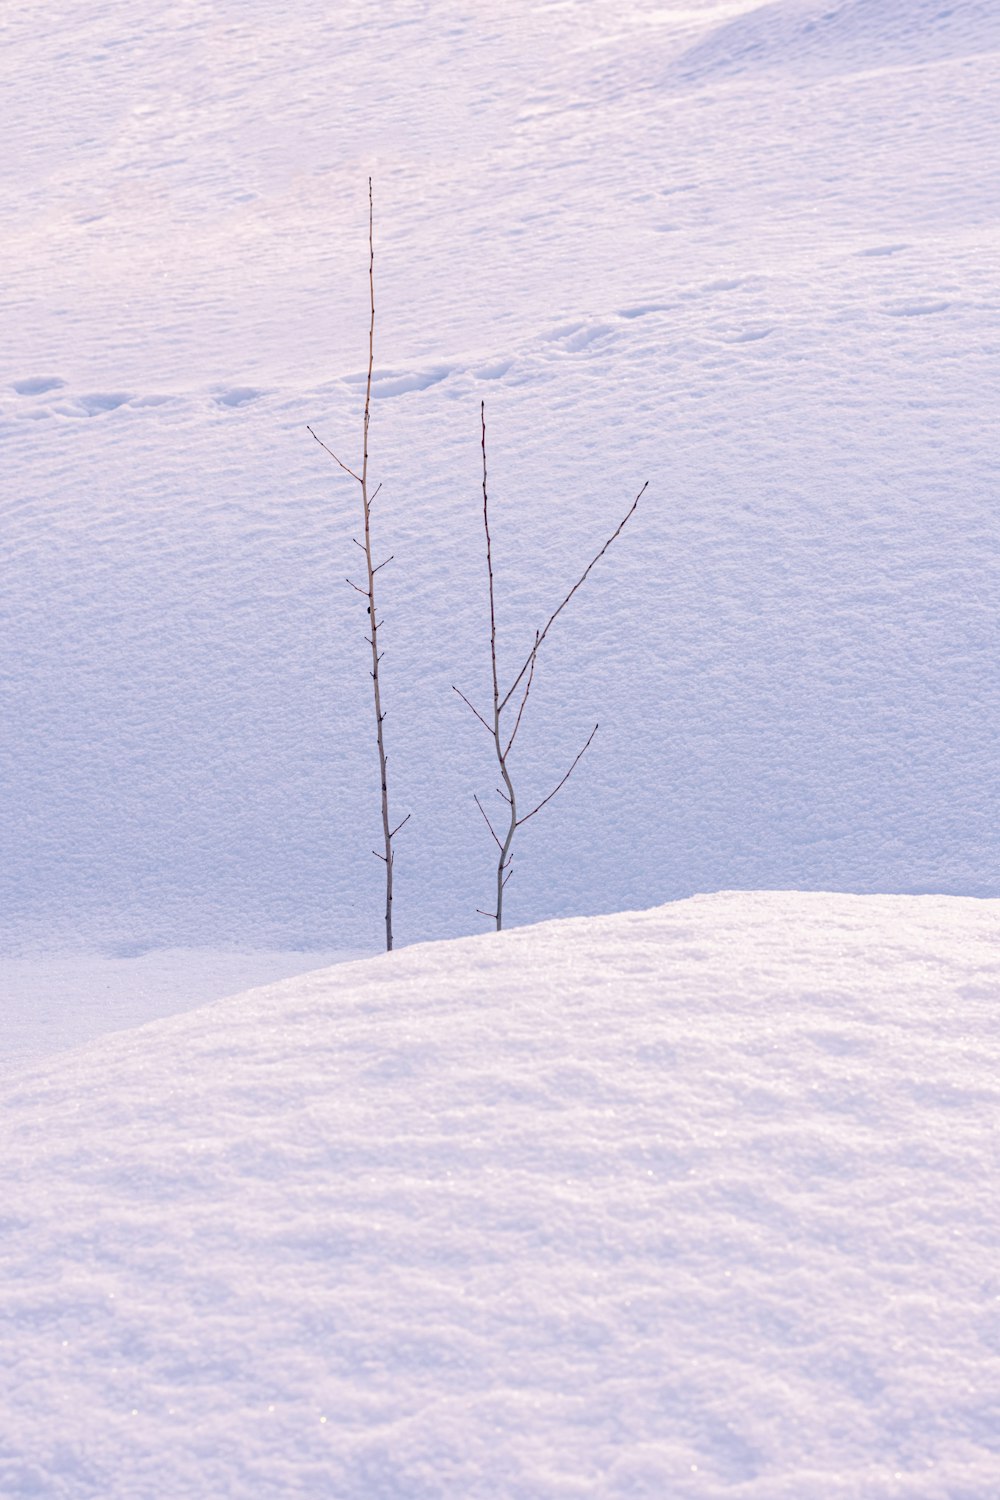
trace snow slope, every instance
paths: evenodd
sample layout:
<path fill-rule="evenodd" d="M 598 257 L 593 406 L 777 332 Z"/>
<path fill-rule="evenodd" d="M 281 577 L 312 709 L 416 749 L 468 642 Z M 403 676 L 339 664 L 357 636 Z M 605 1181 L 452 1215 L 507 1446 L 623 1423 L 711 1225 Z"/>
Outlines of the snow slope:
<path fill-rule="evenodd" d="M 212 950 L 159 949 L 146 953 L 103 955 L 77 953 L 28 958 L 0 958 L 0 996 L 2 1000 L 2 1029 L 0 1033 L 0 1078 L 51 1053 L 68 1050 L 116 1030 L 133 1027 L 267 983 L 360 956 L 348 953 L 269 952 L 258 948 L 247 952 Z"/>
<path fill-rule="evenodd" d="M 497 12 L 452 1 L 273 5 L 262 0 L 113 0 L 93 6 L 8 0 L 0 25 L 4 225 L 0 639 L 0 947 L 9 953 L 182 946 L 373 949 L 379 942 L 376 781 L 359 602 L 342 581 L 353 564 L 356 494 L 304 430 L 309 421 L 350 460 L 358 449 L 366 327 L 366 175 L 375 177 L 379 311 L 373 445 L 379 543 L 397 557 L 385 576 L 387 727 L 395 808 L 414 814 L 397 851 L 398 940 L 479 931 L 492 854 L 471 794 L 493 795 L 488 745 L 450 687 L 482 698 L 489 676 L 478 501 L 478 401 L 488 402 L 503 653 L 511 662 L 645 478 L 651 485 L 639 516 L 547 644 L 519 766 L 523 796 L 547 792 L 599 717 L 601 731 L 566 794 L 524 831 L 509 920 L 620 909 L 727 886 L 996 893 L 998 460 L 992 433 L 1000 387 L 997 263 L 1000 10 L 977 0 L 781 0 L 777 3 L 507 3 Z"/>
<path fill-rule="evenodd" d="M 1000 50 L 1000 33 L 995 6 L 988 0 L 964 0 L 954 5 L 945 0 L 774 0 L 765 4 L 735 6 L 732 19 L 725 19 L 683 54 L 676 64 L 677 76 L 700 81 L 758 73 L 785 72 L 809 79 L 966 59 Z"/>
<path fill-rule="evenodd" d="M 1000 1095 L 1000 902 L 950 898 L 732 892 L 637 914 L 552 924 L 408 950 L 301 978 L 96 1043 L 6 1083 L 0 1144 L 0 1307 L 5 1355 L 0 1371 L 0 1492 L 14 1500 L 167 1500 L 305 1495 L 350 1500 L 536 1500 L 586 1496 L 697 1500 L 992 1500 L 1000 1486 L 1000 1208 L 995 1191 Z"/>

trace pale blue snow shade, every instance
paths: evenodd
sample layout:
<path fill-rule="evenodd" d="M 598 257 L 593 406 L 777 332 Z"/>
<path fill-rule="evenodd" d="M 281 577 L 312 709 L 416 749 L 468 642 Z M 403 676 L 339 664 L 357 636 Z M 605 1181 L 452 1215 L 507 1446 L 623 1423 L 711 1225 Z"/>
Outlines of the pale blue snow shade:
<path fill-rule="evenodd" d="M 569 788 L 525 833 L 507 907 L 510 921 L 641 905 L 707 888 L 764 886 L 989 894 L 997 890 L 998 349 L 996 266 L 999 12 L 986 4 L 856 3 L 510 6 L 492 21 L 457 5 L 297 5 L 291 18 L 262 2 L 156 14 L 134 0 L 107 11 L 56 2 L 41 33 L 34 5 L 7 5 L 0 53 L 8 115 L 0 182 L 8 216 L 0 422 L 6 473 L 0 521 L 0 948 L 172 946 L 369 947 L 378 943 L 377 789 L 359 601 L 347 589 L 357 496 L 304 430 L 307 420 L 350 462 L 358 449 L 366 327 L 366 175 L 375 176 L 379 318 L 372 446 L 379 540 L 398 559 L 384 575 L 387 725 L 395 807 L 414 813 L 396 855 L 399 941 L 477 930 L 489 888 L 490 846 L 470 795 L 491 785 L 488 746 L 449 686 L 487 684 L 485 596 L 478 505 L 478 400 L 488 401 L 502 639 L 512 661 L 640 485 L 651 480 L 640 514 L 546 645 L 520 764 L 526 793 L 547 791 L 599 716 L 602 730 Z"/>

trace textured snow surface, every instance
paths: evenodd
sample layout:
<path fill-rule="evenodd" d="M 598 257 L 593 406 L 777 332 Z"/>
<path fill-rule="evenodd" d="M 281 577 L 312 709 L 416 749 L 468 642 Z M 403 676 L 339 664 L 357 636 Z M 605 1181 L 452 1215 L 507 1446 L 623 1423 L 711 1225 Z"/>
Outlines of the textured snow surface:
<path fill-rule="evenodd" d="M 397 939 L 477 932 L 489 901 L 491 845 L 470 796 L 493 796 L 489 743 L 450 689 L 486 694 L 488 628 L 478 504 L 478 402 L 488 402 L 502 653 L 510 663 L 647 477 L 642 511 L 547 642 L 516 770 L 525 800 L 549 790 L 599 717 L 602 729 L 566 792 L 522 833 L 509 920 L 621 909 L 726 886 L 994 893 L 998 889 L 997 461 L 1000 7 L 978 0 L 779 0 L 775 3 L 466 4 L 243 0 L 166 4 L 7 0 L 0 23 L 4 259 L 0 433 L 5 455 L 0 602 L 0 942 L 4 949 L 239 946 L 373 949 L 379 941 L 378 803 L 361 603 L 343 584 L 356 556 L 357 493 L 304 431 L 307 422 L 355 462 L 366 342 L 366 175 L 376 180 L 378 313 L 373 441 L 377 544 L 397 560 L 382 576 L 393 807 L 414 814 L 397 848 Z"/>
<path fill-rule="evenodd" d="M 0 996 L 3 1002 L 0 1029 L 0 1077 L 48 1054 L 73 1048 L 109 1032 L 138 1025 L 246 990 L 361 955 L 333 952 L 321 953 L 163 949 L 144 954 L 50 956 L 12 959 L 0 957 Z"/>
<path fill-rule="evenodd" d="M 407 950 L 302 977 L 99 1042 L 5 1082 L 0 1143 L 0 1494 L 74 1500 L 289 1496 L 384 1500 L 645 1496 L 652 1500 L 993 1500 L 1000 1490 L 1000 1210 L 995 1188 L 1000 1100 L 1000 902 L 956 898 L 732 892 L 631 915 L 576 920 Z"/>

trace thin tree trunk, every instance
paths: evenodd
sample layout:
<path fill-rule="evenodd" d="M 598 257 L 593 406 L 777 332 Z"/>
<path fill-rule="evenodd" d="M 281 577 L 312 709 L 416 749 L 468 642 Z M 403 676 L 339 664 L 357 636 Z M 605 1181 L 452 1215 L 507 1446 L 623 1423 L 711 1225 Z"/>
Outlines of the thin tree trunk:
<path fill-rule="evenodd" d="M 378 622 L 376 611 L 375 580 L 371 541 L 371 501 L 368 491 L 369 435 L 374 349 L 375 305 L 374 279 L 373 208 L 372 181 L 369 177 L 369 279 L 370 301 L 369 351 L 364 416 L 363 457 L 360 480 L 364 515 L 364 547 L 367 571 L 368 599 L 371 632 L 369 637 L 372 655 L 372 678 L 381 792 L 381 815 L 383 831 L 386 880 L 385 926 L 387 952 L 393 949 L 392 907 L 393 897 L 393 866 L 392 833 L 389 816 L 387 784 L 387 757 L 385 753 L 379 671 Z"/>
<path fill-rule="evenodd" d="M 501 739 L 501 710 L 496 647 L 496 624 L 494 580 L 488 510 L 485 402 L 481 406 L 481 431 L 483 470 L 483 513 L 487 555 L 491 630 L 491 653 L 493 696 L 493 734 L 498 764 L 506 787 L 510 814 L 509 825 L 505 840 L 500 846 L 500 854 L 497 868 L 496 931 L 502 930 L 503 891 L 506 882 L 508 857 L 517 824 L 516 797 L 506 763 L 506 757 Z"/>
<path fill-rule="evenodd" d="M 380 624 L 377 614 L 375 579 L 377 574 L 393 557 L 389 557 L 377 565 L 373 564 L 371 529 L 371 506 L 379 490 L 369 493 L 368 468 L 375 325 L 374 257 L 372 180 L 369 176 L 369 282 L 370 304 L 369 351 L 363 425 L 363 456 L 360 474 L 344 463 L 311 428 L 307 428 L 316 440 L 344 471 L 359 484 L 362 496 L 364 541 L 355 543 L 364 551 L 366 567 L 366 587 L 361 587 L 348 577 L 347 582 L 367 600 L 370 633 L 366 638 L 370 644 L 372 660 L 371 672 L 380 781 L 380 798 L 384 853 L 373 852 L 384 862 L 386 873 L 385 924 L 387 952 L 393 949 L 393 855 L 392 840 L 409 819 L 409 814 L 393 829 L 390 822 L 387 783 L 387 762 L 383 727 L 385 716 L 381 700 L 380 663 L 382 654 L 378 648 L 378 632 Z"/>

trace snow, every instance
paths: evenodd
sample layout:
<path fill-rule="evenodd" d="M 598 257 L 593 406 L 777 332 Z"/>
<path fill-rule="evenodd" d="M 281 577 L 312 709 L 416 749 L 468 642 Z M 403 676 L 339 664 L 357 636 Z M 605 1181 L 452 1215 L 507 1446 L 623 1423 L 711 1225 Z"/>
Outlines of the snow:
<path fill-rule="evenodd" d="M 359 956 L 350 953 L 234 952 L 215 950 L 160 949 L 145 953 L 43 955 L 0 959 L 0 994 L 3 1000 L 2 1046 L 0 1050 L 0 1079 L 28 1063 L 57 1052 L 69 1050 L 112 1031 L 140 1025 L 260 985 Z"/>
<path fill-rule="evenodd" d="M 0 17 L 3 497 L 0 501 L 0 1495 L 54 1500 L 178 1500 L 185 1496 L 504 1500 L 995 1500 L 1000 1491 L 1000 1279 L 997 1272 L 998 922 L 997 480 L 1000 9 L 988 0 L 504 0 L 504 4 L 242 0 L 7 0 Z M 541 624 L 648 479 L 638 513 L 546 640 L 512 771 L 524 807 L 545 796 L 599 718 L 601 730 L 564 792 L 519 833 L 503 935 L 482 934 L 496 853 L 471 798 L 495 785 L 488 739 L 451 689 L 487 701 L 489 628 L 479 492 L 479 402 L 487 411 L 501 671 L 517 670 Z M 386 730 L 397 841 L 394 955 L 371 957 L 381 940 L 379 813 L 362 605 L 346 586 L 359 518 L 356 489 L 305 430 L 357 462 L 367 347 L 367 184 L 375 192 L 377 323 L 371 449 L 384 614 Z"/>
<path fill-rule="evenodd" d="M 374 951 L 379 943 L 378 797 L 360 602 L 348 589 L 357 491 L 310 438 L 307 421 L 350 462 L 358 452 L 367 327 L 367 173 L 375 179 L 378 314 L 372 451 L 378 544 L 397 558 L 382 576 L 392 806 L 413 815 L 396 851 L 397 941 L 482 931 L 492 849 L 471 795 L 493 796 L 488 742 L 450 690 L 456 680 L 480 702 L 489 676 L 479 491 L 478 406 L 487 400 L 502 652 L 511 663 L 647 478 L 642 510 L 547 642 L 518 765 L 523 798 L 546 793 L 599 718 L 601 731 L 566 792 L 526 830 L 508 900 L 511 922 L 636 907 L 722 887 L 996 892 L 998 460 L 989 436 L 998 399 L 996 90 L 1000 11 L 976 0 L 781 0 L 774 4 L 506 4 L 498 16 L 448 0 L 369 7 L 304 0 L 280 16 L 265 2 L 77 5 L 10 0 L 0 50 L 10 122 L 2 171 L 8 247 L 0 424 L 10 479 L 3 514 L 1 781 L 16 816 L 0 820 L 0 942 L 6 952 L 189 948 Z"/>
<path fill-rule="evenodd" d="M 175 1500 L 179 1495 L 381 1497 L 669 1497 L 673 1500 L 990 1500 L 1000 1472 L 1000 1208 L 994 1188 L 1000 1100 L 1000 902 L 955 898 L 730 892 L 645 912 L 561 922 L 405 950 L 311 974 L 108 1038 L 7 1080 L 0 1147 L 3 1365 L 0 1375 L 0 1493 L 77 1500 Z"/>

